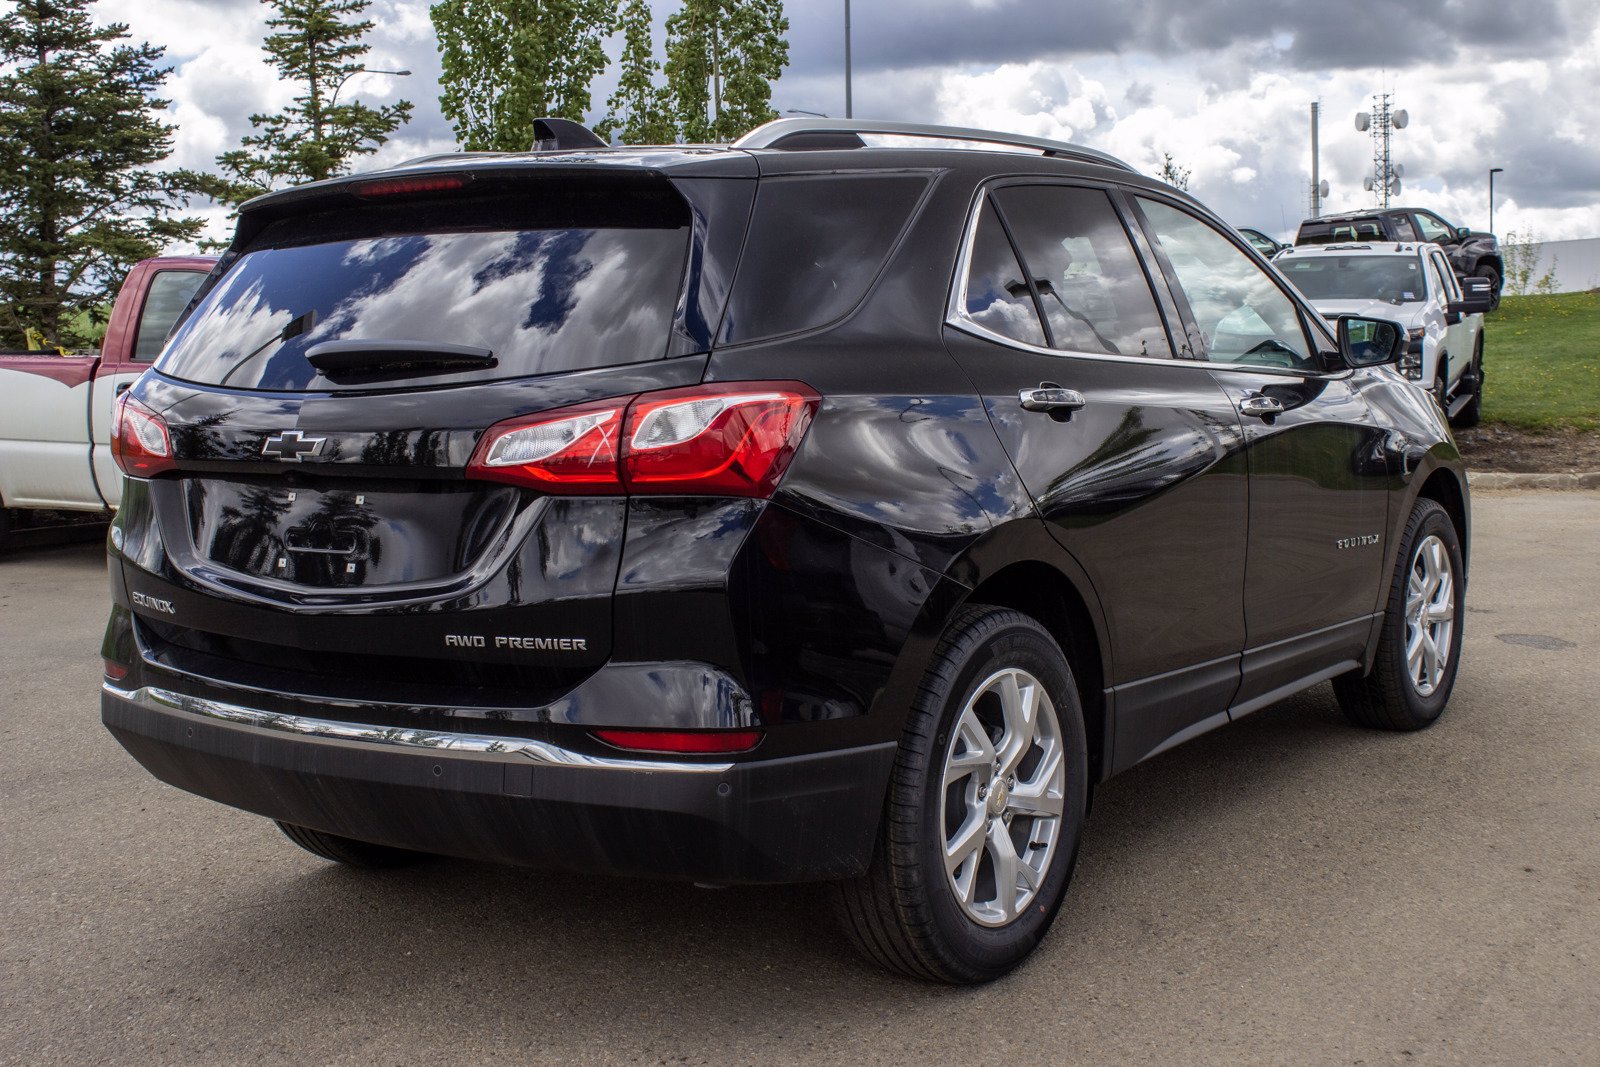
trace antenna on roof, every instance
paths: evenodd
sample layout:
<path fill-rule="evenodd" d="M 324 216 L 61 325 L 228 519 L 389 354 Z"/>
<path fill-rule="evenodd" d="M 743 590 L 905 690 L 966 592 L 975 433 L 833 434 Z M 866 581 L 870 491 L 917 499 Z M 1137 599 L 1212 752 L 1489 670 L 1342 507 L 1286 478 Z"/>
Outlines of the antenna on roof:
<path fill-rule="evenodd" d="M 546 151 L 603 148 L 609 147 L 606 142 L 588 128 L 577 122 L 562 118 L 542 117 L 534 119 L 533 130 L 535 139 L 531 151 Z"/>

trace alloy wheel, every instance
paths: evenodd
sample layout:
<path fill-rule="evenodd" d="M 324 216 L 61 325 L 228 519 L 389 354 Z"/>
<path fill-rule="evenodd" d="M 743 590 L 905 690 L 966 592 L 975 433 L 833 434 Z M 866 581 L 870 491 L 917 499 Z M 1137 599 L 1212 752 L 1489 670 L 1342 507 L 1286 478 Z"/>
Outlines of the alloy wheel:
<path fill-rule="evenodd" d="M 1411 561 L 1406 603 L 1406 659 L 1408 676 L 1417 693 L 1424 698 L 1432 695 L 1439 685 L 1449 664 L 1455 615 L 1454 578 L 1448 551 L 1438 536 L 1430 535 L 1419 543 Z"/>
<path fill-rule="evenodd" d="M 1033 900 L 1050 869 L 1060 835 L 1065 793 L 1064 748 L 1056 709 L 1042 683 L 1025 669 L 1009 668 L 994 673 L 979 685 L 956 719 L 946 752 L 941 783 L 941 820 L 944 866 L 949 884 L 966 916 L 983 926 L 1000 927 L 1014 920 Z"/>

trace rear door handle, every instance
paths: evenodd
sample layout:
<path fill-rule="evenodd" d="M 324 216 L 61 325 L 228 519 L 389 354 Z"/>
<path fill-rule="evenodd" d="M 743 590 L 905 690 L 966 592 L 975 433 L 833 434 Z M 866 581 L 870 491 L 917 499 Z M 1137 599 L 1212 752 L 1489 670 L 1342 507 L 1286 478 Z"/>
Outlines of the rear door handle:
<path fill-rule="evenodd" d="M 1241 400 L 1238 406 L 1241 413 L 1248 416 L 1269 419 L 1284 413 L 1285 409 L 1283 403 L 1275 398 L 1263 395 L 1252 395 Z"/>
<path fill-rule="evenodd" d="M 1055 384 L 1046 382 L 1035 388 L 1019 390 L 1019 399 L 1024 410 L 1030 411 L 1071 413 L 1086 407 L 1086 399 L 1081 393 Z"/>

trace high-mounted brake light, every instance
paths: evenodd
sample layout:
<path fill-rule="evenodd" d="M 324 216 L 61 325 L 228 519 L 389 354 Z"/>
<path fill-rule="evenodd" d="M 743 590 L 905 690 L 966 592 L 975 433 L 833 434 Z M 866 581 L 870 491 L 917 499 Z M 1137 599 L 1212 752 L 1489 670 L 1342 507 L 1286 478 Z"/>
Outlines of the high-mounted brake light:
<path fill-rule="evenodd" d="M 770 497 L 801 443 L 821 400 L 817 393 L 799 381 L 719 383 L 648 393 L 549 411 L 496 424 L 484 433 L 467 468 L 467 476 L 509 482 L 559 494 L 613 494 L 622 493 Z"/>
<path fill-rule="evenodd" d="M 463 189 L 468 183 L 468 177 L 461 175 L 427 175 L 421 176 L 363 181 L 350 184 L 349 188 L 354 195 L 365 198 L 372 198 L 445 192 Z"/>
<path fill-rule="evenodd" d="M 679 754 L 706 754 L 744 752 L 755 748 L 763 736 L 759 730 L 710 730 L 688 731 L 646 730 L 623 730 L 608 729 L 594 731 L 594 736 L 612 746 L 632 751 Z"/>
<path fill-rule="evenodd" d="M 118 466 L 129 476 L 146 478 L 173 468 L 175 464 L 169 431 L 163 418 L 129 394 L 125 393 L 116 402 L 111 438 L 111 453 Z"/>

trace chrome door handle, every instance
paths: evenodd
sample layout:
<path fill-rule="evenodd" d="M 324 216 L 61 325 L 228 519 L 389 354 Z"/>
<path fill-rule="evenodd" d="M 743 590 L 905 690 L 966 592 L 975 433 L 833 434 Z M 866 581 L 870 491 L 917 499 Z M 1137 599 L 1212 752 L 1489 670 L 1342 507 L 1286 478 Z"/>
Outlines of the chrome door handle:
<path fill-rule="evenodd" d="M 1268 419 L 1283 414 L 1285 409 L 1282 402 L 1272 397 L 1261 395 L 1253 395 L 1243 399 L 1238 406 L 1241 413 L 1248 416 Z"/>
<path fill-rule="evenodd" d="M 1019 399 L 1024 410 L 1047 412 L 1072 412 L 1086 407 L 1086 399 L 1081 393 L 1050 383 L 1041 383 L 1040 387 L 1019 390 Z"/>

